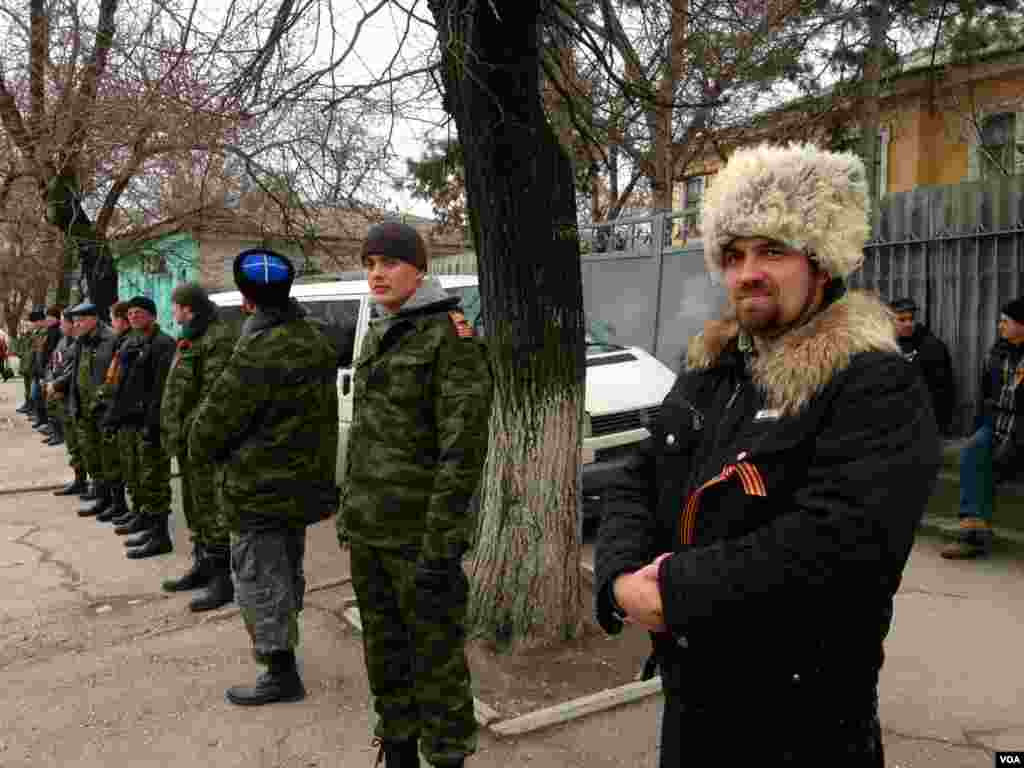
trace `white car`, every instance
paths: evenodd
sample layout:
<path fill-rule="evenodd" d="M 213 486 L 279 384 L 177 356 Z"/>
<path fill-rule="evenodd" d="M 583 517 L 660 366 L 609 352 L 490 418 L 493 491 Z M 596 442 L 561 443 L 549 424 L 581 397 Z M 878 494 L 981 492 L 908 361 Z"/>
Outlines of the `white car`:
<path fill-rule="evenodd" d="M 636 445 L 648 436 L 647 424 L 656 414 L 675 380 L 675 372 L 640 348 L 616 346 L 609 341 L 606 328 L 595 322 L 588 325 L 586 359 L 586 417 L 583 445 L 583 488 L 585 497 L 597 497 Z M 337 467 L 339 486 L 344 479 L 348 435 L 351 427 L 353 404 L 353 362 L 357 357 L 372 311 L 369 287 L 364 275 L 360 273 L 349 280 L 294 285 L 291 294 L 312 316 L 323 322 L 340 352 L 338 379 L 340 422 L 339 453 Z M 441 275 L 437 277 L 448 292 L 461 297 L 466 318 L 482 335 L 484 331 L 477 275 Z M 233 308 L 240 308 L 243 299 L 238 291 L 213 294 L 211 299 L 230 314 Z"/>

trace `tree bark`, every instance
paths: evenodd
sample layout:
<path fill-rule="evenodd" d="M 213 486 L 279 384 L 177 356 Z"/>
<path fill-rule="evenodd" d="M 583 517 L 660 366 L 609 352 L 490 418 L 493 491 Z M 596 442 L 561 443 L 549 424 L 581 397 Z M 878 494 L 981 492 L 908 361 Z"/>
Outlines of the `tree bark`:
<path fill-rule="evenodd" d="M 869 199 L 874 203 L 878 197 L 879 182 L 878 177 L 878 141 L 880 118 L 880 95 L 882 71 L 885 59 L 887 34 L 890 22 L 890 13 L 889 0 L 876 0 L 868 5 L 869 44 L 865 55 L 864 76 L 863 119 L 861 127 L 861 156 L 865 165 Z"/>
<path fill-rule="evenodd" d="M 544 115 L 540 77 L 539 25 L 542 8 L 540 0 L 429 0 L 441 45 L 446 110 L 454 116 L 464 151 L 467 202 L 478 258 L 481 289 L 495 389 L 491 445 L 484 473 L 478 540 L 469 570 L 473 588 L 470 611 L 472 629 L 499 646 L 516 648 L 553 644 L 578 634 L 582 603 L 577 502 L 584 376 L 584 322 L 573 169 Z"/>

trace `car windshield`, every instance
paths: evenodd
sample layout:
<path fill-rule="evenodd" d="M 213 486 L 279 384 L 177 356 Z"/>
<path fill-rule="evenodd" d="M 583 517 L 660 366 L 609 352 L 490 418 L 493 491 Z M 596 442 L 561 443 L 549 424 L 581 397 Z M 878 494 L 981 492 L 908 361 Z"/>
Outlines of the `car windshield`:
<path fill-rule="evenodd" d="M 613 343 L 614 327 L 608 323 L 597 319 L 587 318 L 585 338 L 587 355 L 599 354 L 617 351 L 624 349 L 621 345 Z M 468 321 L 479 335 L 484 335 L 485 331 L 482 317 L 480 292 L 478 286 L 459 286 L 446 289 L 450 295 L 460 296 L 462 303 L 462 311 Z"/>

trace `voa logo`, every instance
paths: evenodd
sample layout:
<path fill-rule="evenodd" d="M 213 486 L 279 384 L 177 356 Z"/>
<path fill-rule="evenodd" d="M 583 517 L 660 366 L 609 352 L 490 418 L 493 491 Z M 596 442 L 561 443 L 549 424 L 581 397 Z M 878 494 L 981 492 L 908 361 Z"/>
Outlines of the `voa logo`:
<path fill-rule="evenodd" d="M 1020 755 L 997 755 L 997 765 L 1022 765 L 1022 759 Z"/>

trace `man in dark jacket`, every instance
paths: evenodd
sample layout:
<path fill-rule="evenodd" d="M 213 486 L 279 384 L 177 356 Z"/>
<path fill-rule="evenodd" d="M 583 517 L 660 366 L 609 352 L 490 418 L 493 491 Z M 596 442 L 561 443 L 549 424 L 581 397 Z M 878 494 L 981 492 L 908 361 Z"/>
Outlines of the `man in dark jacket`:
<path fill-rule="evenodd" d="M 216 307 L 200 285 L 188 282 L 176 286 L 172 293 L 172 310 L 182 329 L 173 363 L 167 381 L 161 407 L 162 438 L 169 452 L 177 457 L 181 475 L 182 502 L 185 518 L 193 538 L 193 565 L 181 578 L 164 581 L 162 587 L 167 591 L 191 590 L 206 586 L 206 591 L 191 601 L 190 610 L 197 612 L 215 609 L 233 600 L 234 594 L 230 570 L 230 534 L 217 498 L 214 465 L 190 462 L 188 454 L 188 433 L 197 409 L 204 395 L 211 390 L 233 353 L 238 334 L 236 327 L 221 318 Z"/>
<path fill-rule="evenodd" d="M 95 516 L 98 522 L 109 522 L 127 513 L 125 473 L 122 465 L 126 463 L 118 441 L 118 427 L 110 422 L 111 407 L 121 374 L 119 353 L 129 338 L 131 329 L 127 316 L 128 307 L 126 302 L 117 301 L 110 308 L 112 337 L 101 349 L 102 359 L 110 361 L 101 384 L 97 389 L 95 410 L 101 435 L 100 460 L 102 468 L 102 485 L 99 497 L 89 510 L 90 516 Z"/>
<path fill-rule="evenodd" d="M 129 447 L 130 455 L 121 458 L 130 465 L 126 473 L 136 478 L 137 498 L 132 499 L 137 513 L 144 516 L 145 528 L 137 537 L 126 540 L 126 546 L 133 547 L 126 555 L 131 559 L 145 558 L 170 553 L 173 547 L 168 527 L 172 495 L 170 484 L 170 457 L 162 444 L 160 432 L 160 405 L 166 380 L 176 347 L 172 337 L 162 331 L 156 321 L 157 309 L 151 298 L 139 295 L 127 301 L 127 314 L 132 331 L 117 354 L 121 368 L 105 425 L 119 430 L 125 426 L 132 432 L 133 444 Z"/>
<path fill-rule="evenodd" d="M 435 277 L 429 276 L 427 251 L 421 236 L 409 225 L 389 222 L 371 227 L 361 252 L 378 317 L 372 320 L 361 347 L 354 378 L 354 411 L 347 456 L 343 510 L 338 522 L 341 544 L 351 543 L 351 573 L 362 620 L 367 672 L 378 718 L 375 733 L 387 768 L 418 768 L 420 747 L 431 766 L 459 767 L 476 748 L 477 734 L 465 648 L 468 587 L 461 561 L 476 531 L 476 515 L 470 502 L 478 486 L 487 450 L 492 384 L 485 351 L 459 309 L 459 300 L 447 294 Z"/>
<path fill-rule="evenodd" d="M 55 384 L 58 379 L 69 377 L 71 363 L 75 340 L 73 334 L 73 321 L 69 318 L 64 317 L 64 310 L 59 326 L 61 338 L 51 354 L 43 387 L 44 397 L 47 403 L 47 414 L 52 430 L 51 436 L 45 441 L 47 445 L 60 445 L 65 443 L 66 424 L 65 401 L 65 394 L 63 390 L 58 390 Z"/>
<path fill-rule="evenodd" d="M 60 319 L 64 308 L 58 305 L 51 305 L 45 311 L 42 327 L 43 333 L 37 338 L 32 370 L 33 380 L 33 388 L 37 394 L 37 418 L 33 426 L 48 435 L 52 435 L 53 429 L 49 422 L 44 387 L 48 379 L 52 355 L 61 338 L 60 326 Z"/>
<path fill-rule="evenodd" d="M 234 263 L 234 278 L 244 299 L 243 310 L 249 314 L 232 357 L 203 399 L 192 420 L 187 443 L 189 460 L 198 466 L 216 464 L 223 512 L 231 532 L 231 564 L 237 600 L 257 658 L 269 668 L 253 685 L 228 688 L 226 699 L 237 706 L 301 700 L 306 694 L 294 657 L 305 588 L 304 565 L 306 526 L 337 512 L 338 492 L 335 479 L 339 428 L 336 349 L 289 296 L 295 268 L 285 256 L 260 248 L 240 253 Z"/>
<path fill-rule="evenodd" d="M 87 474 L 91 479 L 89 488 L 81 497 L 87 501 L 98 499 L 103 494 L 102 437 L 97 419 L 96 409 L 99 403 L 97 393 L 104 380 L 113 350 L 114 334 L 108 326 L 98 321 L 98 308 L 87 299 L 69 311 L 74 323 L 74 330 L 77 340 L 74 350 L 72 366 L 72 375 L 68 383 L 68 411 L 77 433 L 77 440 Z M 91 504 L 79 509 L 79 516 L 88 516 L 91 512 Z"/>
<path fill-rule="evenodd" d="M 1014 478 L 1024 466 L 1024 426 L 1018 416 L 1024 412 L 1024 387 L 1020 386 L 1024 378 L 1024 296 L 1003 306 L 999 327 L 1000 338 L 989 352 L 982 374 L 981 387 L 983 406 L 980 426 L 960 452 L 960 526 L 957 541 L 944 548 L 941 555 L 948 559 L 969 559 L 985 557 L 990 553 L 993 540 L 992 522 L 994 486 L 998 483 Z"/>
<path fill-rule="evenodd" d="M 764 765 L 881 768 L 884 764 L 876 695 L 885 637 L 893 619 L 893 600 L 924 509 L 936 479 L 940 452 L 936 426 L 921 376 L 899 353 L 889 310 L 871 295 L 845 292 L 844 280 L 860 263 L 868 231 L 866 174 L 858 157 L 800 145 L 738 149 L 710 185 L 702 215 L 708 270 L 723 275 L 736 317 L 710 324 L 689 345 L 687 365 L 666 399 L 649 437 L 610 493 L 596 548 L 596 592 L 599 622 L 613 634 L 627 621 L 651 630 L 665 692 L 660 761 L 663 768 L 684 764 L 689 756 L 743 735 Z"/>
<path fill-rule="evenodd" d="M 58 347 L 56 354 L 59 362 L 54 367 L 53 377 L 50 387 L 54 400 L 59 402 L 61 423 L 70 465 L 74 472 L 75 477 L 72 483 L 54 492 L 58 496 L 69 496 L 84 492 L 87 488 L 87 473 L 78 440 L 77 427 L 70 411 L 69 389 L 75 372 L 74 366 L 76 357 L 77 337 L 74 320 L 70 308 L 63 313 L 61 328 L 64 337 Z"/>
<path fill-rule="evenodd" d="M 895 300 L 890 305 L 893 312 L 897 339 L 903 356 L 917 366 L 924 378 L 930 394 L 940 434 L 951 434 L 955 396 L 952 362 L 946 345 L 922 324 L 916 322 L 918 307 L 915 300 L 909 297 Z"/>

